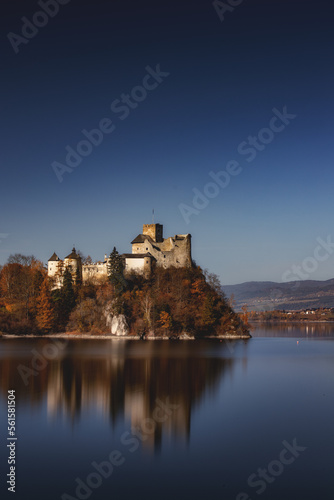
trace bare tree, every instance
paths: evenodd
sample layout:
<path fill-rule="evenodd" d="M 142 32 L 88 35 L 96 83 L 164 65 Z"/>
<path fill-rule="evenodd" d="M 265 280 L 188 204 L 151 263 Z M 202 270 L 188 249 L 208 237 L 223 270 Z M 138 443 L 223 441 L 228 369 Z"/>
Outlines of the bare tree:
<path fill-rule="evenodd" d="M 93 261 L 90 255 L 89 255 L 86 257 L 82 256 L 81 258 L 82 260 L 82 264 L 86 265 L 90 265 L 93 264 Z"/>
<path fill-rule="evenodd" d="M 32 255 L 28 256 L 26 256 L 22 254 L 17 253 L 15 254 L 11 254 L 8 259 L 7 262 L 9 264 L 19 264 L 25 266 L 31 266 L 32 264 L 33 263 L 37 261 L 36 257 Z"/>

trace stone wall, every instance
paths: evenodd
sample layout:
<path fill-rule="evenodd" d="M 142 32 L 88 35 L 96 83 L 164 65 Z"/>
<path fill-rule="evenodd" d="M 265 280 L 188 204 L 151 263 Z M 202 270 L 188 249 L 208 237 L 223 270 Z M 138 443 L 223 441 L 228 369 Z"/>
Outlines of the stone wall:
<path fill-rule="evenodd" d="M 71 272 L 74 284 L 77 276 L 77 271 L 79 268 L 80 275 L 83 283 L 87 282 L 98 283 L 107 279 L 107 262 L 100 262 L 81 265 L 81 259 L 70 259 L 66 258 L 62 261 L 61 259 L 48 261 L 48 276 L 55 279 L 55 287 L 60 288 L 62 285 L 62 277 L 66 267 L 70 267 Z"/>
<path fill-rule="evenodd" d="M 107 265 L 106 263 L 98 262 L 99 263 L 85 264 L 82 267 L 82 280 L 84 283 L 89 281 L 94 283 L 98 283 L 107 279 L 108 275 L 107 274 Z"/>
<path fill-rule="evenodd" d="M 192 262 L 191 253 L 191 234 L 186 235 L 177 235 L 163 240 L 161 243 L 157 242 L 153 242 L 148 238 L 142 243 L 134 243 L 132 246 L 132 254 L 139 254 L 150 253 L 156 261 L 157 265 L 166 268 L 171 266 L 180 267 L 190 267 Z"/>
<path fill-rule="evenodd" d="M 154 242 L 162 242 L 163 240 L 163 226 L 160 224 L 144 224 L 143 227 L 143 235 L 145 235 L 151 237 Z"/>
<path fill-rule="evenodd" d="M 126 273 L 138 272 L 148 276 L 151 272 L 154 261 L 157 265 L 166 268 L 173 266 L 176 267 L 191 267 L 192 263 L 191 250 L 191 234 L 176 235 L 165 239 L 163 237 L 163 226 L 160 224 L 147 224 L 143 226 L 143 234 L 137 236 L 132 243 L 132 254 L 124 254 Z M 79 257 L 73 249 L 71 254 L 62 261 L 55 253 L 48 262 L 48 275 L 51 277 L 58 277 L 55 284 L 56 287 L 60 287 L 62 283 L 62 274 L 66 266 L 70 266 L 74 282 L 77 274 L 77 269 L 79 269 L 83 282 L 89 282 L 98 283 L 107 279 L 107 256 L 105 256 L 105 261 L 82 265 Z"/>

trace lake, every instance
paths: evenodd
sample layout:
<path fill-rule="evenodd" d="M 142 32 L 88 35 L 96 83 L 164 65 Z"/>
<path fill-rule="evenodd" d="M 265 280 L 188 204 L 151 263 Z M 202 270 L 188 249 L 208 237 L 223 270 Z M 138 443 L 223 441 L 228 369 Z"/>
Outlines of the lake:
<path fill-rule="evenodd" d="M 249 340 L 227 341 L 162 341 L 19 339 L 0 339 L 1 409 L 1 496 L 10 498 L 6 483 L 9 466 L 7 462 L 9 454 L 7 426 L 7 390 L 16 390 L 15 459 L 16 499 L 73 499 L 200 499 L 204 498 L 240 500 L 258 499 L 283 500 L 332 498 L 334 488 L 333 464 L 334 390 L 334 324 L 282 325 L 258 325 Z"/>

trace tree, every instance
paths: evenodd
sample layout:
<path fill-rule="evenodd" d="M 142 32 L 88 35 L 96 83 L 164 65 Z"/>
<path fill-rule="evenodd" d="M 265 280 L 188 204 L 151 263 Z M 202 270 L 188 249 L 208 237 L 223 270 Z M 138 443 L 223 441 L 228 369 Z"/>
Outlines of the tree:
<path fill-rule="evenodd" d="M 90 332 L 94 331 L 102 333 L 106 326 L 106 319 L 104 313 L 104 308 L 100 305 L 96 299 L 91 298 L 87 298 L 77 305 L 70 315 L 69 321 L 66 330 L 71 331 Z"/>
<path fill-rule="evenodd" d="M 153 306 L 153 302 L 149 288 L 144 290 L 138 293 L 138 296 L 140 301 L 142 313 L 143 313 L 143 319 L 145 324 L 149 330 L 152 328 L 152 318 Z"/>
<path fill-rule="evenodd" d="M 171 315 L 166 311 L 161 311 L 159 317 L 158 323 L 162 329 L 168 332 L 172 329 L 173 324 Z"/>
<path fill-rule="evenodd" d="M 10 257 L 10 262 L 3 267 L 0 278 L 0 286 L 1 292 L 7 306 L 14 309 L 27 319 L 35 314 L 36 299 L 39 293 L 40 287 L 46 273 L 41 262 L 30 256 L 27 257 L 20 254 L 16 254 Z M 24 264 L 18 262 L 25 262 Z"/>
<path fill-rule="evenodd" d="M 87 265 L 93 264 L 93 261 L 91 256 L 89 255 L 86 257 L 82 257 L 82 264 Z"/>
<path fill-rule="evenodd" d="M 202 314 L 202 318 L 203 324 L 206 327 L 211 327 L 216 323 L 217 319 L 217 313 L 215 309 L 215 305 L 214 300 L 212 294 L 208 294 L 205 296 Z"/>
<path fill-rule="evenodd" d="M 110 281 L 114 288 L 116 294 L 120 294 L 126 287 L 126 282 L 123 275 L 124 267 L 123 260 L 114 246 L 113 250 L 109 256 L 107 264 L 107 271 L 108 277 Z"/>
<path fill-rule="evenodd" d="M 20 300 L 21 296 L 21 277 L 23 266 L 20 264 L 15 263 L 11 263 L 4 266 L 1 272 L 0 285 L 1 294 L 4 299 L 6 304 L 10 305 L 15 302 Z"/>
<path fill-rule="evenodd" d="M 249 315 L 248 308 L 246 304 L 245 303 L 242 307 L 242 309 L 243 313 L 240 315 L 241 319 L 246 327 L 248 328 L 250 327 L 249 322 Z"/>
<path fill-rule="evenodd" d="M 225 299 L 225 294 L 223 293 L 220 281 L 218 275 L 214 273 L 210 273 L 207 269 L 205 269 L 203 274 L 204 274 L 206 281 L 210 287 L 210 288 L 216 292 L 216 294 Z"/>
<path fill-rule="evenodd" d="M 55 309 L 51 294 L 49 278 L 45 277 L 44 281 L 43 281 L 41 286 L 40 293 L 37 300 L 37 313 L 36 318 L 37 324 L 40 330 L 46 333 L 52 331 L 55 325 Z"/>
<path fill-rule="evenodd" d="M 76 270 L 75 277 L 75 281 L 76 291 L 78 292 L 82 284 L 82 279 L 81 272 L 79 266 L 78 266 Z"/>
<path fill-rule="evenodd" d="M 58 329 L 64 329 L 69 319 L 70 314 L 74 308 L 76 303 L 75 294 L 73 284 L 72 275 L 69 267 L 66 267 L 63 274 L 63 278 L 62 287 L 54 291 L 53 295 L 53 299 L 55 304 L 56 315 L 57 319 L 57 325 Z"/>
<path fill-rule="evenodd" d="M 33 255 L 27 256 L 17 253 L 15 254 L 10 254 L 10 255 L 7 261 L 8 264 L 19 264 L 23 266 L 31 266 L 32 263 L 37 260 Z"/>
<path fill-rule="evenodd" d="M 75 295 L 73 285 L 73 280 L 71 272 L 68 266 L 66 268 L 63 275 L 63 283 L 61 291 L 62 293 L 63 301 L 65 308 L 65 309 L 70 311 L 74 308 L 75 304 Z"/>
<path fill-rule="evenodd" d="M 191 293 L 197 296 L 201 301 L 204 300 L 206 289 L 205 285 L 205 281 L 202 276 L 192 282 L 191 289 Z"/>
<path fill-rule="evenodd" d="M 81 260 L 82 263 L 86 261 L 87 259 L 86 255 L 85 257 L 84 254 L 80 251 L 82 250 L 76 250 L 76 253 Z"/>
<path fill-rule="evenodd" d="M 228 300 L 228 305 L 233 309 L 235 307 L 236 303 L 235 297 L 233 292 Z"/>

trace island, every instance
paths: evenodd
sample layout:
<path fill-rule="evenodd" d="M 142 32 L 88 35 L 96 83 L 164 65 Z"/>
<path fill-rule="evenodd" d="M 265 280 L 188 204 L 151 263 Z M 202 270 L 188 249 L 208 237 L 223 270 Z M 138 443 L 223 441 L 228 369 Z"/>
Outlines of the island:
<path fill-rule="evenodd" d="M 151 223 L 143 225 L 143 232 L 132 240 L 132 254 L 119 254 L 116 248 L 100 262 L 93 262 L 90 257 L 85 257 L 74 248 L 62 261 L 55 252 L 50 258 L 47 267 L 33 256 L 11 255 L 0 273 L 0 332 L 4 335 L 52 335 L 110 337 L 148 340 L 155 339 L 186 340 L 204 338 L 234 339 L 251 337 L 247 320 L 235 312 L 223 292 L 218 277 L 196 265 L 191 256 L 191 234 L 163 238 L 163 225 Z"/>

